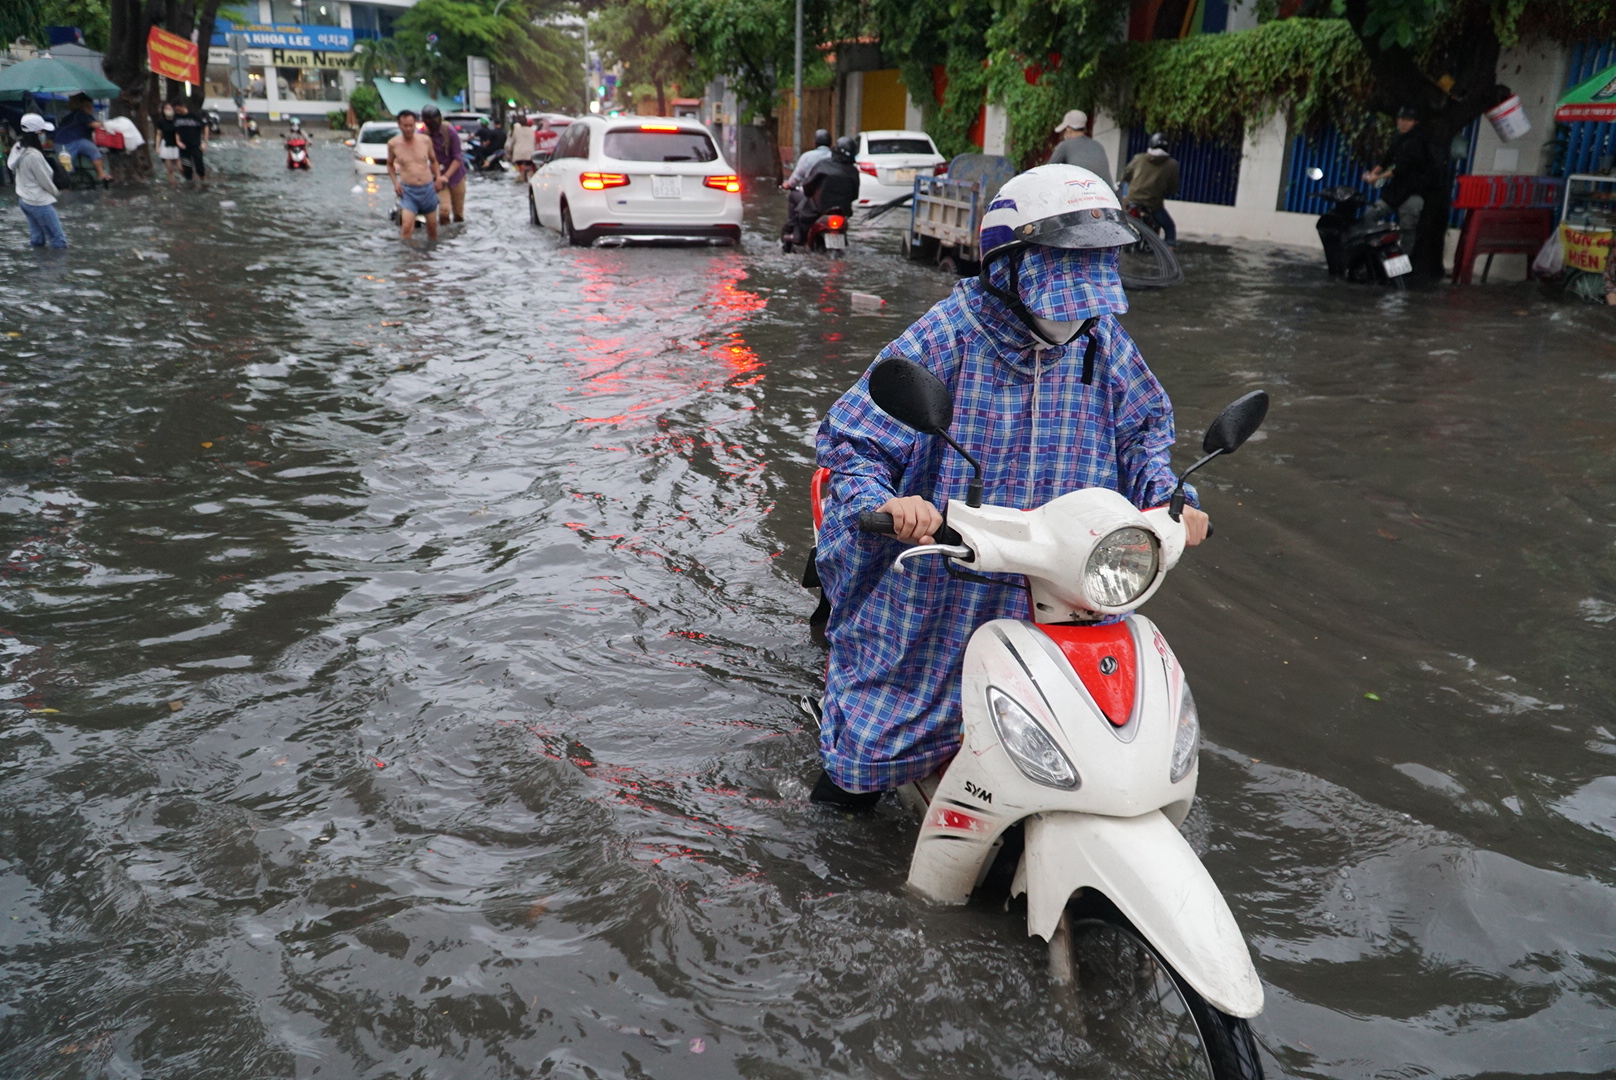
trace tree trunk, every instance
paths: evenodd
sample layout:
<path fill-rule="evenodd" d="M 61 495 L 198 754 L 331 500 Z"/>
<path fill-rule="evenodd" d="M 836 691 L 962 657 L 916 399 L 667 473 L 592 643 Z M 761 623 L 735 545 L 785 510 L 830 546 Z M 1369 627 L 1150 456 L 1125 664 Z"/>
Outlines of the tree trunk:
<path fill-rule="evenodd" d="M 1497 65 L 1501 48 L 1489 10 L 1482 4 L 1466 4 L 1458 34 L 1436 60 L 1437 76 L 1453 80 L 1447 89 L 1421 69 L 1413 52 L 1400 46 L 1381 47 L 1378 37 L 1363 32 L 1371 0 L 1347 0 L 1345 15 L 1359 37 L 1370 65 L 1375 87 L 1369 103 L 1372 108 L 1394 116 L 1399 107 L 1414 107 L 1421 115 L 1421 127 L 1440 161 L 1447 164 L 1450 141 L 1476 118 L 1511 95 L 1510 88 L 1497 82 Z M 1442 275 L 1450 196 L 1448 184 L 1428 197 L 1413 255 L 1416 271 L 1433 276 Z"/>
<path fill-rule="evenodd" d="M 201 9 L 196 19 L 198 54 L 198 72 L 200 80 L 192 96 L 191 108 L 200 115 L 204 108 L 207 66 L 209 62 L 210 48 L 221 0 L 202 0 Z"/>
<path fill-rule="evenodd" d="M 103 69 L 108 79 L 120 87 L 122 92 L 111 104 L 111 115 L 128 116 L 144 131 L 149 130 L 145 100 L 147 77 L 145 57 L 146 41 L 152 22 L 145 0 L 109 0 L 109 35 L 108 48 L 103 61 Z"/>
<path fill-rule="evenodd" d="M 667 116 L 668 114 L 665 84 L 659 78 L 654 84 L 657 96 L 658 116 Z"/>

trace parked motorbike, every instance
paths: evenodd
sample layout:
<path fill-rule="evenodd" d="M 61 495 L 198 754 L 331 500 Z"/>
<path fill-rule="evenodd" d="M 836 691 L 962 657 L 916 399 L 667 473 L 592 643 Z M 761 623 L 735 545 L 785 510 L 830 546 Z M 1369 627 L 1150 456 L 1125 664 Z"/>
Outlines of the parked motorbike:
<path fill-rule="evenodd" d="M 1096 487 L 1071 492 L 1030 511 L 981 504 L 981 465 L 948 437 L 953 401 L 944 383 L 906 358 L 888 358 L 871 371 L 870 393 L 877 406 L 912 429 L 941 437 L 969 460 L 976 477 L 965 501 L 951 501 L 936 543 L 906 548 L 894 561 L 896 573 L 918 558 L 943 557 L 951 575 L 977 581 L 983 573 L 1025 575 L 1033 621 L 997 619 L 975 630 L 965 653 L 961 686 L 962 748 L 946 769 L 898 793 L 923 816 L 908 875 L 909 885 L 934 902 L 961 905 L 986 878 L 1001 852 L 1015 860 L 1010 895 L 1025 896 L 1028 932 L 1047 940 L 1053 980 L 1071 988 L 1087 1041 L 1139 1076 L 1258 1080 L 1263 1073 L 1248 1020 L 1261 1012 L 1264 992 L 1228 903 L 1179 830 L 1190 809 L 1198 780 L 1199 716 L 1184 672 L 1159 628 L 1133 610 L 1153 595 L 1185 549 L 1183 478 L 1166 505 L 1142 512 L 1116 492 Z M 1232 403 L 1211 424 L 1188 476 L 1215 458 L 1237 451 L 1267 415 L 1268 395 L 1258 390 Z M 892 533 L 891 515 L 866 512 L 859 519 L 862 532 Z M 821 469 L 813 484 L 815 528 L 821 523 L 826 474 Z"/>
<path fill-rule="evenodd" d="M 1369 201 L 1362 191 L 1349 185 L 1340 185 L 1318 192 L 1318 197 L 1332 205 L 1318 219 L 1316 226 L 1324 251 L 1329 274 L 1352 282 L 1391 285 L 1396 288 L 1407 288 L 1406 277 L 1413 270 L 1409 257 L 1401 253 L 1399 226 L 1388 222 L 1371 224 L 1362 218 Z M 1323 169 L 1313 167 L 1307 171 L 1311 180 L 1322 180 Z"/>
<path fill-rule="evenodd" d="M 285 144 L 287 156 L 287 168 L 307 170 L 311 168 L 308 153 L 308 141 L 301 133 L 294 132 L 287 137 Z"/>
<path fill-rule="evenodd" d="M 210 136 L 218 136 L 220 132 L 221 117 L 217 110 L 209 110 L 204 114 L 204 119 L 208 127 Z"/>

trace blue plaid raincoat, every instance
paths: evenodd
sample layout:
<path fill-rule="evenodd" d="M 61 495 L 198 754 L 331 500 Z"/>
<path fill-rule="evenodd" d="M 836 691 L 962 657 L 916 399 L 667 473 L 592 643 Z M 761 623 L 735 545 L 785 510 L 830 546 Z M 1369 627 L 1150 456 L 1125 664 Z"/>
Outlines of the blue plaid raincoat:
<path fill-rule="evenodd" d="M 831 407 L 817 434 L 817 463 L 834 473 L 818 541 L 817 569 L 832 610 L 826 631 L 830 649 L 820 751 L 826 770 L 839 786 L 853 792 L 885 791 L 925 776 L 956 754 L 961 738 L 958 696 L 963 654 L 970 634 L 989 619 L 1030 617 L 1025 591 L 1006 584 L 978 584 L 948 577 L 942 558 L 913 561 L 907 574 L 890 570 L 901 542 L 857 531 L 857 515 L 898 496 L 921 495 L 943 510 L 950 499 L 964 499 L 971 470 L 942 440 L 906 429 L 870 401 L 867 373 Z M 1081 383 L 1086 336 L 1060 348 L 1034 349 L 1031 333 L 975 279 L 966 279 L 877 357 L 902 356 L 924 365 L 950 387 L 955 401 L 951 434 L 983 463 L 985 503 L 1029 510 L 1071 490 L 1098 486 L 1117 490 L 1142 509 L 1164 504 L 1176 482 L 1168 462 L 1174 431 L 1171 402 L 1114 314 L 1127 311 L 1114 251 L 1029 248 L 1020 268 L 1020 296 L 1036 317 L 1074 322 L 1099 314 L 1093 384 Z"/>

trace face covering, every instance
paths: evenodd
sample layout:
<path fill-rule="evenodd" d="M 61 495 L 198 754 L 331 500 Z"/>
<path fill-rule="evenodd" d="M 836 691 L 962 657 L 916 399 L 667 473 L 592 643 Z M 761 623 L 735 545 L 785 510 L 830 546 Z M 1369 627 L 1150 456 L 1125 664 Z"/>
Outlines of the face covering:
<path fill-rule="evenodd" d="M 1041 318 L 1028 313 L 1036 330 L 1037 335 L 1053 346 L 1058 347 L 1068 344 L 1081 334 L 1089 320 L 1069 321 L 1060 321 Z"/>

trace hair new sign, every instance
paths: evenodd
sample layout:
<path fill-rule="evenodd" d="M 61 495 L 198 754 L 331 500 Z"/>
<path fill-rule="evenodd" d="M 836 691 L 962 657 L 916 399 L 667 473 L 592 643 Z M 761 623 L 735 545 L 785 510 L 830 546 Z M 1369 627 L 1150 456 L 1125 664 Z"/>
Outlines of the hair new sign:
<path fill-rule="evenodd" d="M 198 47 L 191 40 L 153 26 L 148 36 L 148 65 L 152 72 L 168 79 L 194 84 L 200 83 Z"/>

